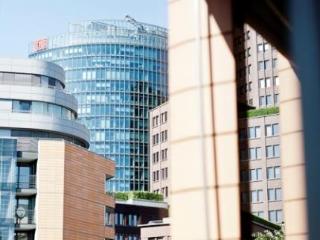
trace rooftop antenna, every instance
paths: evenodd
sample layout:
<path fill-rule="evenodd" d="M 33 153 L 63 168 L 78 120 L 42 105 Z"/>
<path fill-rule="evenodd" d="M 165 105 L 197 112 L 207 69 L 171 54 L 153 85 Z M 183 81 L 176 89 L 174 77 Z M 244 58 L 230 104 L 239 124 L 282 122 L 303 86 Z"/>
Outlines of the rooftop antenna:
<path fill-rule="evenodd" d="M 135 19 L 128 15 L 126 15 L 125 18 L 126 22 L 127 21 L 133 25 L 137 27 L 138 31 L 145 32 L 147 32 L 142 24 L 136 21 Z"/>

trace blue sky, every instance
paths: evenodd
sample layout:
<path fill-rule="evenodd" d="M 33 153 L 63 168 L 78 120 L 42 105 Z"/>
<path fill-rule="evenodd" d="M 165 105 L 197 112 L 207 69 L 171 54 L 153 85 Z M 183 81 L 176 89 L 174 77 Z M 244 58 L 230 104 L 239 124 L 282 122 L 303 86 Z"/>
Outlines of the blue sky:
<path fill-rule="evenodd" d="M 127 14 L 139 21 L 146 22 L 167 27 L 167 0 L 41 0 L 0 0 L 0 27 L 1 31 L 0 40 L 0 57 L 27 57 L 28 48 L 28 43 L 34 40 L 58 34 L 67 31 L 68 27 L 68 23 L 91 19 L 107 19 L 118 18 L 123 19 Z"/>

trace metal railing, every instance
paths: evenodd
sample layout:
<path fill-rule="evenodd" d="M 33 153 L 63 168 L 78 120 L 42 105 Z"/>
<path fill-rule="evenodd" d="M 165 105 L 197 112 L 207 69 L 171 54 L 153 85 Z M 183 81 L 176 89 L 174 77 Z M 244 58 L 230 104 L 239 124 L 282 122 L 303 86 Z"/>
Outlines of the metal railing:
<path fill-rule="evenodd" d="M 26 208 L 21 206 L 17 206 L 15 220 L 16 218 L 16 225 L 20 226 L 22 225 L 35 224 L 35 210 L 27 209 Z M 24 212 L 22 213 L 21 214 L 21 210 L 22 208 Z"/>
<path fill-rule="evenodd" d="M 36 189 L 36 175 L 31 175 L 27 176 L 18 176 L 17 187 L 17 189 Z"/>

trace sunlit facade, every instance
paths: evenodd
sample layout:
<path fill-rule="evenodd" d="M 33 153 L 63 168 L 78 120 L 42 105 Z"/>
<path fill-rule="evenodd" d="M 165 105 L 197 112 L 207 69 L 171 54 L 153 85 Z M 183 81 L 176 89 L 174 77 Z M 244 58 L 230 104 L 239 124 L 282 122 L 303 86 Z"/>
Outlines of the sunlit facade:
<path fill-rule="evenodd" d="M 113 20 L 91 21 L 70 25 L 70 29 L 66 34 L 34 42 L 30 48 L 30 58 L 49 60 L 63 67 L 66 72 L 66 90 L 75 96 L 79 104 L 78 111 L 80 120 L 90 131 L 90 150 L 112 159 L 116 162 L 116 178 L 109 182 L 109 187 L 114 191 L 149 190 L 148 142 L 149 134 L 148 110 L 166 101 L 167 97 L 167 30 L 157 26 L 141 23 L 127 16 L 125 20 Z"/>

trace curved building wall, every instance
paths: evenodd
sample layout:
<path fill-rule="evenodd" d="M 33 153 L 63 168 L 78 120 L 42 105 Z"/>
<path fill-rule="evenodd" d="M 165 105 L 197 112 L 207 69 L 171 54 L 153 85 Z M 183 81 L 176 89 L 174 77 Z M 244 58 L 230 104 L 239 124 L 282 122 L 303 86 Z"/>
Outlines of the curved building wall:
<path fill-rule="evenodd" d="M 64 76 L 64 70 L 56 64 L 42 61 L 33 60 L 11 59 L 0 59 L 0 136 L 5 136 L 18 137 L 22 136 L 43 138 L 50 137 L 64 138 L 84 147 L 89 147 L 89 133 L 85 126 L 77 122 L 77 101 L 73 96 L 65 93 L 64 90 L 65 83 Z"/>
<path fill-rule="evenodd" d="M 68 33 L 54 37 L 37 41 L 30 46 L 30 58 L 43 59 L 59 64 L 66 72 L 66 88 L 68 92 L 75 96 L 79 104 L 78 109 L 79 119 L 90 129 L 90 150 L 116 161 L 116 176 L 109 187 L 115 191 L 142 190 L 148 190 L 149 178 L 148 153 L 148 110 L 167 100 L 167 29 L 147 24 L 137 22 L 130 18 L 126 20 L 113 20 L 91 21 L 71 25 Z"/>

